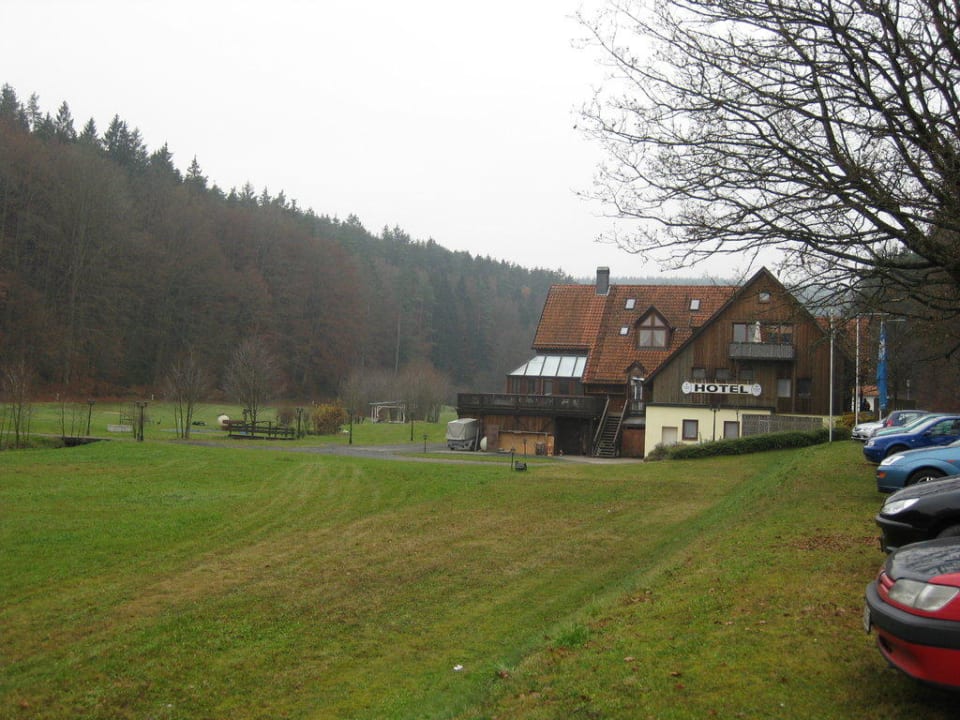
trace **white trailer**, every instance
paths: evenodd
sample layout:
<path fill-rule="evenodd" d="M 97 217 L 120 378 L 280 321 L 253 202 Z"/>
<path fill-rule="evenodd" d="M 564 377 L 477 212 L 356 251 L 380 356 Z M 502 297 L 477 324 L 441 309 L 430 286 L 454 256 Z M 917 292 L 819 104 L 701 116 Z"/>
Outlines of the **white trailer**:
<path fill-rule="evenodd" d="M 476 450 L 479 443 L 479 433 L 480 425 L 478 419 L 466 418 L 462 418 L 447 423 L 446 439 L 448 448 L 454 450 Z"/>

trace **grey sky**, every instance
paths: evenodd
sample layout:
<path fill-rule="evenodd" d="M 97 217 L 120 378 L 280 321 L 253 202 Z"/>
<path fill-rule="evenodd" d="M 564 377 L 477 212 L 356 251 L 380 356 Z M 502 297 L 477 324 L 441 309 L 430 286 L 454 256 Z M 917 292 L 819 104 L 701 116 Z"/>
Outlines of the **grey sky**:
<path fill-rule="evenodd" d="M 655 274 L 656 266 L 593 240 L 612 225 L 599 206 L 580 201 L 574 192 L 589 188 L 600 152 L 574 129 L 578 108 L 590 98 L 603 73 L 588 53 L 571 46 L 582 30 L 571 17 L 580 0 L 489 0 L 480 4 L 449 0 L 317 0 L 146 2 L 139 0 L 5 0 L 0 8 L 5 40 L 0 45 L 0 82 L 12 85 L 24 103 L 35 91 L 44 110 L 54 114 L 63 100 L 69 103 L 78 131 L 91 116 L 103 132 L 115 114 L 140 131 L 151 151 L 167 142 L 178 168 L 185 170 L 195 155 L 206 176 L 225 190 L 251 182 L 257 191 L 280 192 L 319 213 L 344 218 L 353 212 L 372 233 L 397 225 L 419 241 L 431 238 L 449 248 L 588 277 L 598 265 L 609 265 L 615 276 Z"/>

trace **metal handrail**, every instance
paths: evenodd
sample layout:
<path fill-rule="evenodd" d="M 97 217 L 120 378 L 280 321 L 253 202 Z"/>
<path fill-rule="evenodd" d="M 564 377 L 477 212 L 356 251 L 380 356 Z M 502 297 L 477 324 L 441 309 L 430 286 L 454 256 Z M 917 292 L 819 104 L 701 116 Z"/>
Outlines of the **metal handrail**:
<path fill-rule="evenodd" d="M 610 396 L 607 394 L 605 404 L 601 416 L 601 420 L 599 423 L 592 442 L 592 454 L 596 454 L 597 449 L 599 444 L 599 440 L 603 430 L 606 420 L 607 413 L 610 403 Z"/>

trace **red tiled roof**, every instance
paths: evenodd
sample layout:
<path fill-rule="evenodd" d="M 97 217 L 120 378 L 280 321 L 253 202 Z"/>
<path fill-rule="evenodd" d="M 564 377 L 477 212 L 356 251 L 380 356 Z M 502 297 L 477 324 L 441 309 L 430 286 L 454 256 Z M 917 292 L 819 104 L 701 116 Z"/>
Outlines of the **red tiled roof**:
<path fill-rule="evenodd" d="M 598 333 L 607 296 L 597 295 L 594 285 L 555 285 L 550 288 L 537 330 L 533 345 L 537 350 L 586 350 L 593 346 Z"/>
<path fill-rule="evenodd" d="M 585 383 L 625 383 L 631 366 L 639 363 L 645 376 L 651 374 L 731 299 L 740 288 L 736 286 L 684 285 L 611 285 L 608 295 L 597 295 L 594 285 L 555 285 L 549 292 L 534 341 L 534 349 L 539 351 L 564 349 L 588 351 L 588 360 L 583 379 Z M 636 324 L 650 311 L 657 311 L 671 329 L 668 347 L 661 350 L 641 349 L 636 348 Z M 691 310 L 691 300 L 699 300 L 699 309 Z M 632 309 L 627 308 L 628 299 L 634 300 Z M 629 328 L 626 335 L 620 335 L 622 327 Z"/>

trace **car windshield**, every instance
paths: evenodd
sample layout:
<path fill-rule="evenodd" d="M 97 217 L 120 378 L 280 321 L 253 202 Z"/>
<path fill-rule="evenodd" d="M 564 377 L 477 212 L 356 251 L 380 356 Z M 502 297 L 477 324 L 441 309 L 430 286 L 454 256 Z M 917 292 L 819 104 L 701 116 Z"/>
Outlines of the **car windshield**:
<path fill-rule="evenodd" d="M 919 426 L 924 424 L 942 415 L 928 414 L 919 417 L 902 426 L 895 426 L 881 429 L 875 434 L 881 436 L 911 432 Z"/>
<path fill-rule="evenodd" d="M 911 429 L 917 426 L 930 420 L 935 416 L 931 415 L 924 415 L 917 418 L 898 428 L 896 428 L 900 431 L 906 431 Z"/>

